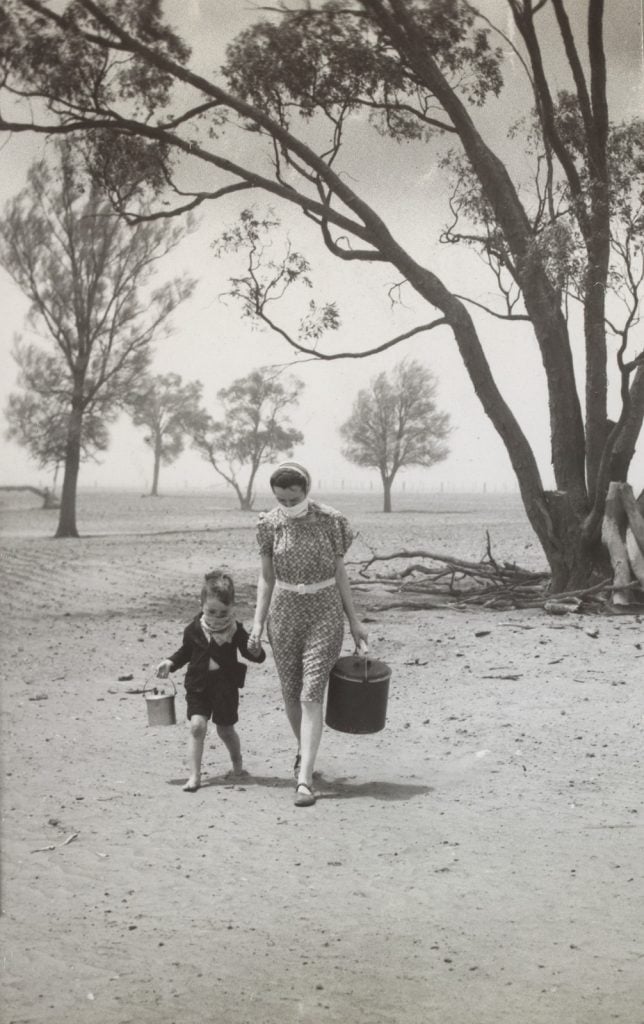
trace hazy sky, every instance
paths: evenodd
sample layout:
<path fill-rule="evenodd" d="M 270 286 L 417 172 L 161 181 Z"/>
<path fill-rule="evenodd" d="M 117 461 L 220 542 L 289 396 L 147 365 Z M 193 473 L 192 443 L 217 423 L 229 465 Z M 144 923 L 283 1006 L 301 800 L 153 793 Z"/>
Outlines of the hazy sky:
<path fill-rule="evenodd" d="M 348 415 L 356 392 L 372 377 L 404 357 L 417 359 L 434 371 L 439 383 L 438 405 L 452 416 L 451 455 L 431 470 L 408 470 L 407 487 L 501 488 L 515 483 L 503 446 L 481 410 L 448 330 L 440 329 L 408 341 L 379 356 L 362 361 L 306 362 L 292 368 L 303 384 L 300 404 L 292 418 L 306 438 L 295 454 L 329 490 L 342 481 L 367 481 L 373 474 L 354 468 L 341 457 L 338 427 Z M 199 213 L 199 227 L 160 269 L 163 277 L 186 271 L 200 280 L 194 296 L 175 313 L 173 336 L 158 345 L 152 371 L 178 373 L 186 380 L 201 379 L 206 403 L 216 414 L 216 391 L 258 365 L 292 363 L 295 355 L 285 342 L 268 333 L 253 330 L 233 302 L 222 299 L 228 276 L 241 268 L 236 259 L 216 260 L 211 243 L 251 200 L 260 212 L 269 206 L 268 198 L 254 192 L 252 200 L 230 198 Z M 361 120 L 353 121 L 342 166 L 354 188 L 378 210 L 396 236 L 450 286 L 484 302 L 494 292 L 481 264 L 462 252 L 439 245 L 436 239 L 448 218 L 445 184 L 437 167 L 436 150 L 417 144 L 397 145 L 382 139 Z M 326 344 L 329 351 L 368 348 L 436 315 L 407 288 L 402 293 L 405 305 L 392 308 L 387 291 L 398 279 L 396 272 L 383 266 L 347 265 L 334 259 L 321 244 L 313 225 L 296 211 L 273 204 L 285 231 L 312 262 L 316 299 L 338 301 L 343 326 Z M 476 318 L 487 355 L 504 394 L 535 447 L 546 485 L 550 484 L 546 397 L 540 358 L 533 337 L 525 327 L 503 323 L 481 314 Z M 611 0 L 607 17 L 611 118 L 618 121 L 644 110 L 640 0 Z M 194 49 L 193 65 L 206 74 L 220 64 L 227 41 L 258 17 L 256 9 L 235 0 L 165 0 L 169 16 Z M 99 464 L 88 462 L 81 467 L 79 486 L 150 487 L 152 459 L 140 432 L 123 419 L 112 430 L 112 445 Z M 525 108 L 528 89 L 516 59 L 503 40 L 497 40 L 509 53 L 504 94 L 474 114 L 486 137 L 502 146 L 515 175 L 528 170 L 520 143 L 510 150 L 504 140 L 506 128 Z M 0 339 L 0 409 L 4 409 L 8 393 L 15 387 L 16 369 L 10 353 L 14 334 L 22 330 L 28 303 L 0 269 L 0 299 L 3 311 Z M 0 203 L 20 189 L 29 163 L 47 150 L 45 140 L 22 136 L 5 139 L 0 150 Z M 172 466 L 161 469 L 161 489 L 206 487 L 219 482 L 212 469 L 190 449 Z M 47 474 L 33 465 L 22 449 L 2 439 L 1 484 L 48 483 Z M 478 8 L 510 33 L 505 0 L 482 0 Z M 557 44 L 548 49 L 553 82 L 560 88 L 569 85 Z M 636 488 L 644 483 L 644 452 L 638 451 L 631 474 Z M 233 156 L 249 155 L 251 142 L 240 134 Z M 583 356 L 580 328 L 573 326 L 576 356 L 581 367 Z M 585 2 L 571 0 L 568 10 L 577 15 L 585 9 Z M 195 171 L 202 184 L 207 183 L 202 167 Z M 301 311 L 311 294 L 301 292 Z M 583 26 L 576 25 L 581 44 Z"/>

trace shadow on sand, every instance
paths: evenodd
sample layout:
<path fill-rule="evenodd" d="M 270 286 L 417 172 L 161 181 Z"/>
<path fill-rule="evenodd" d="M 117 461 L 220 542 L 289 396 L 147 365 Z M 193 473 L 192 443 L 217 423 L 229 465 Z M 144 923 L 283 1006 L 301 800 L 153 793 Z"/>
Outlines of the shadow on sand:
<path fill-rule="evenodd" d="M 314 781 L 317 800 L 340 800 L 358 798 L 363 798 L 387 801 L 397 801 L 406 800 L 433 792 L 433 787 L 421 784 L 392 782 L 376 780 L 356 784 L 346 777 L 328 779 L 321 773 L 315 773 Z M 203 780 L 200 789 L 216 787 L 234 789 L 244 789 L 256 786 L 294 789 L 295 784 L 293 780 L 284 777 L 250 775 L 239 778 L 217 776 Z M 174 786 L 182 786 L 185 782 L 185 778 L 168 780 L 168 784 Z"/>

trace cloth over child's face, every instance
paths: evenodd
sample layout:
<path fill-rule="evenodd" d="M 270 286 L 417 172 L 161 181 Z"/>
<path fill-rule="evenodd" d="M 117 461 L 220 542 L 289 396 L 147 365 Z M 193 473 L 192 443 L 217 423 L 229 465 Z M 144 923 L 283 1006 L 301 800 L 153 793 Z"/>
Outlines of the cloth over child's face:
<path fill-rule="evenodd" d="M 208 596 L 202 605 L 202 612 L 205 623 L 211 628 L 215 629 L 219 628 L 227 622 L 231 618 L 234 613 L 234 606 L 231 604 L 226 604 L 214 596 Z"/>

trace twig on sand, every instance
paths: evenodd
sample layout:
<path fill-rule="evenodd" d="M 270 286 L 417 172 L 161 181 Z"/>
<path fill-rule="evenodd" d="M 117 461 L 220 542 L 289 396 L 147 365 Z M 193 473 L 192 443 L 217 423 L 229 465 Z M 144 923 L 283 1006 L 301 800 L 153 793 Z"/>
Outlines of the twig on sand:
<path fill-rule="evenodd" d="M 62 843 L 49 845 L 31 850 L 30 853 L 43 852 L 48 852 L 67 845 L 77 838 L 80 833 L 76 832 L 67 837 Z"/>

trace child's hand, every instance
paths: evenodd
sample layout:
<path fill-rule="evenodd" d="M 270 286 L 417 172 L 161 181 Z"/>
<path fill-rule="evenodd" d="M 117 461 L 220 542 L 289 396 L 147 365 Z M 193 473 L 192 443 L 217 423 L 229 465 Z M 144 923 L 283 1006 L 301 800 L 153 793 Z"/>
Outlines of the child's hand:
<path fill-rule="evenodd" d="M 248 641 L 248 649 L 251 654 L 258 655 L 262 652 L 261 633 L 253 630 L 249 636 Z"/>
<path fill-rule="evenodd" d="M 174 664 L 168 659 L 163 659 L 165 660 L 161 661 L 157 668 L 156 675 L 160 678 L 167 678 Z"/>

